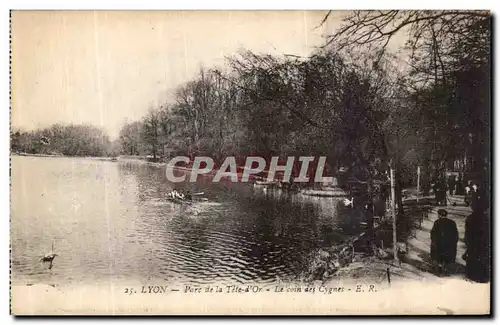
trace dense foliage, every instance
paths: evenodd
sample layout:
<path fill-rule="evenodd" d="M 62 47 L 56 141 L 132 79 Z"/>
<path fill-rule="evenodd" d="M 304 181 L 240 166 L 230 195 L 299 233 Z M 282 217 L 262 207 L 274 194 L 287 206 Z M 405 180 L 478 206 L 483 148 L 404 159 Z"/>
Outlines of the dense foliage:
<path fill-rule="evenodd" d="M 113 148 L 108 136 L 102 130 L 92 126 L 86 125 L 64 125 L 56 124 L 50 127 L 34 131 L 29 131 L 13 130 L 11 133 L 11 151 L 35 154 L 45 154 L 75 156 L 103 156 L 112 155 Z"/>
<path fill-rule="evenodd" d="M 208 155 L 220 162 L 227 156 L 245 157 L 249 155 L 270 156 L 311 155 L 326 155 L 333 171 L 345 167 L 359 171 L 357 177 L 366 179 L 373 175 L 384 173 L 390 165 L 397 168 L 399 180 L 408 183 L 414 182 L 415 166 L 422 165 L 429 179 L 445 169 L 456 169 L 482 175 L 489 160 L 490 62 L 490 18 L 487 13 L 443 11 L 437 12 L 389 11 L 385 12 L 354 12 L 344 19 L 344 25 L 333 35 L 327 37 L 325 47 L 306 58 L 287 56 L 278 57 L 246 51 L 229 58 L 225 69 L 201 69 L 197 76 L 176 90 L 175 100 L 150 111 L 144 119 L 124 126 L 120 138 L 123 153 L 168 156 L 173 154 Z M 408 51 L 408 69 L 400 69 L 385 48 L 392 35 L 406 27 L 409 40 L 402 50 Z"/>

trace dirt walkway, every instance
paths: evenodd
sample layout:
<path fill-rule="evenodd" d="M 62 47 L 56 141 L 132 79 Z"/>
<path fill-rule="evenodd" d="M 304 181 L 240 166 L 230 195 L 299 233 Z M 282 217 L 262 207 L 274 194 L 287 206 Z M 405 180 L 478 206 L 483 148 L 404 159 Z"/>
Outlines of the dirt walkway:
<path fill-rule="evenodd" d="M 404 202 L 405 210 L 405 214 L 421 218 L 421 224 L 420 229 L 415 229 L 412 235 L 408 240 L 408 251 L 405 257 L 402 259 L 404 263 L 411 265 L 422 271 L 427 272 L 442 277 L 456 278 L 465 279 L 465 261 L 461 258 L 465 251 L 464 235 L 465 231 L 465 221 L 467 216 L 471 213 L 471 209 L 464 204 L 463 196 L 454 196 L 450 198 L 447 206 L 435 206 L 433 198 L 431 197 L 420 198 L 418 203 L 415 198 L 410 198 Z M 430 254 L 431 239 L 430 234 L 434 221 L 438 219 L 437 210 L 442 209 L 447 210 L 449 218 L 455 221 L 459 234 L 459 241 L 457 247 L 456 263 L 450 267 L 450 273 L 446 275 L 439 275 L 436 271 L 431 261 Z"/>
<path fill-rule="evenodd" d="M 388 283 L 388 273 L 392 282 L 406 281 L 410 280 L 427 281 L 446 280 L 450 279 L 465 280 L 465 262 L 461 257 L 465 251 L 464 237 L 466 217 L 471 213 L 470 208 L 465 206 L 462 196 L 453 196 L 447 206 L 435 206 L 433 197 L 419 198 L 418 203 L 415 197 L 409 197 L 404 201 L 405 217 L 413 219 L 416 226 L 408 240 L 407 254 L 400 256 L 400 263 L 395 263 L 391 257 L 387 259 L 381 259 L 373 256 L 357 257 L 347 267 L 340 269 L 331 280 L 331 284 L 338 279 L 357 279 L 365 282 L 376 283 Z M 448 217 L 456 222 L 459 233 L 459 241 L 457 247 L 456 263 L 450 267 L 448 274 L 440 274 L 435 268 L 430 256 L 431 239 L 430 234 L 434 221 L 438 218 L 437 211 L 442 208 L 448 210 Z M 454 201 L 455 206 L 451 205 Z"/>

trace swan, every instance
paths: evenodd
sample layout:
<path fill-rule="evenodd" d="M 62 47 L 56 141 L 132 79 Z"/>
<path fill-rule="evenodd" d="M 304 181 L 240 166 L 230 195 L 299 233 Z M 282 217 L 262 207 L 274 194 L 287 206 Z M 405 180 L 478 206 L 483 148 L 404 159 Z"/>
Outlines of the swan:
<path fill-rule="evenodd" d="M 349 206 L 353 207 L 353 203 L 354 199 L 352 196 L 350 200 L 346 198 L 343 202 L 345 206 Z"/>
<path fill-rule="evenodd" d="M 55 253 L 48 253 L 44 255 L 40 260 L 40 261 L 44 262 L 48 262 L 52 263 L 55 257 L 60 255 Z"/>
<path fill-rule="evenodd" d="M 54 243 L 52 243 L 52 247 L 51 252 L 45 254 L 40 260 L 40 261 L 44 263 L 46 262 L 50 263 L 49 268 L 50 269 L 52 268 L 53 264 L 53 260 L 54 260 L 56 256 L 60 256 L 58 254 L 54 253 Z"/>

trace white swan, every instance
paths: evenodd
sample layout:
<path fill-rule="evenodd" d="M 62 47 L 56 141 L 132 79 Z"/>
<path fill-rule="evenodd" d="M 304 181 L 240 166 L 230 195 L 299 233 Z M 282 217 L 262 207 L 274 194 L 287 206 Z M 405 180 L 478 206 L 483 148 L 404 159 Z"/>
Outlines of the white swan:
<path fill-rule="evenodd" d="M 51 269 L 53 265 L 53 261 L 56 256 L 60 256 L 58 254 L 54 253 L 54 244 L 52 241 L 52 247 L 51 252 L 45 254 L 40 260 L 40 261 L 45 263 L 46 262 L 50 263 L 49 268 L 50 269 Z"/>
<path fill-rule="evenodd" d="M 352 196 L 350 200 L 346 198 L 345 198 L 343 202 L 345 206 L 349 206 L 353 207 L 353 203 L 354 199 Z"/>

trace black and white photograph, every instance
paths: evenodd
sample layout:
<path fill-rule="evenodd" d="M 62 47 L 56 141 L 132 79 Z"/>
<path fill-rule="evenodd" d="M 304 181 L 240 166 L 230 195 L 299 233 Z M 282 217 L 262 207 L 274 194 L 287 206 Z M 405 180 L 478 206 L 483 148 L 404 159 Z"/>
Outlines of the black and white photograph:
<path fill-rule="evenodd" d="M 10 301 L 12 315 L 489 315 L 492 271 L 492 57 L 492 13 L 487 10 L 294 10 L 266 11 L 12 10 L 10 14 Z"/>

